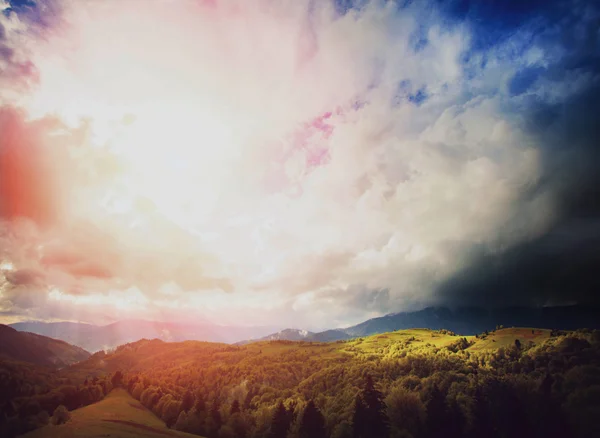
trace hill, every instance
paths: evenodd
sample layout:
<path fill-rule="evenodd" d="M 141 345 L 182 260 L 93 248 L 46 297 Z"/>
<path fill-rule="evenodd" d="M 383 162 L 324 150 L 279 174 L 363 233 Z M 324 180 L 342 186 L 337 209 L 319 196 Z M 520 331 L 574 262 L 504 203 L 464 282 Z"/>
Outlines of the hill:
<path fill-rule="evenodd" d="M 157 340 L 145 340 L 122 346 L 111 354 L 99 354 L 68 369 L 71 376 L 108 375 L 119 370 L 125 373 L 125 382 L 134 397 L 163 420 L 181 430 L 208 436 L 244 436 L 255 438 L 266 437 L 278 402 L 286 405 L 291 418 L 298 418 L 309 400 L 313 400 L 326 419 L 327 436 L 348 436 L 353 415 L 354 401 L 364 388 L 366 375 L 372 376 L 386 403 L 395 436 L 426 436 L 423 431 L 433 424 L 444 430 L 454 428 L 453 436 L 480 437 L 520 436 L 522 430 L 529 430 L 532 436 L 549 436 L 547 427 L 563 436 L 592 436 L 596 426 L 592 412 L 600 407 L 599 401 L 593 398 L 600 388 L 595 385 L 600 355 L 600 333 L 591 331 L 565 332 L 526 328 L 506 328 L 475 336 L 459 336 L 448 330 L 413 329 L 388 332 L 349 340 L 324 343 L 277 340 L 255 342 L 245 345 L 233 345 L 197 342 L 167 343 Z M 177 414 L 185 404 L 196 407 L 184 414 Z M 218 423 L 211 420 L 215 408 L 219 411 Z M 231 414 L 237 402 L 242 414 Z M 242 432 L 228 435 L 235 426 Z M 505 415 L 510 415 L 512 422 L 504 421 Z M 164 407 L 175 405 L 174 412 Z"/>
<path fill-rule="evenodd" d="M 90 356 L 90 353 L 79 347 L 71 345 L 63 341 L 31 333 L 21 332 L 5 325 L 0 325 L 0 358 L 29 363 L 44 366 L 56 368 L 61 368 L 86 359 Z"/>
<path fill-rule="evenodd" d="M 167 428 L 164 423 L 122 389 L 116 388 L 102 400 L 96 403 L 71 412 L 71 418 L 67 423 L 57 426 L 49 425 L 23 435 L 22 438 L 61 438 L 65 437 L 74 438 L 92 438 L 99 437 L 126 438 L 147 437 L 151 438 L 178 437 L 182 438 L 197 437 L 197 435 L 192 435 Z"/>
<path fill-rule="evenodd" d="M 253 337 L 259 337 L 272 333 L 273 327 L 253 327 L 223 326 L 207 323 L 189 324 L 139 320 L 125 320 L 102 326 L 81 323 L 61 322 L 48 323 L 44 322 L 22 322 L 9 325 L 16 330 L 30 332 L 59 339 L 92 352 L 112 349 L 119 345 L 144 339 L 159 339 L 170 342 L 179 342 L 189 340 L 232 343 Z"/>

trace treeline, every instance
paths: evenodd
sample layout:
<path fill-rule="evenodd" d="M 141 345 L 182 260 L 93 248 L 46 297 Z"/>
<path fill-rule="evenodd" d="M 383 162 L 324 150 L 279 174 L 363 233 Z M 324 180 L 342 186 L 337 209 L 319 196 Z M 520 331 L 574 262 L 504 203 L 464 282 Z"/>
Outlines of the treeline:
<path fill-rule="evenodd" d="M 537 346 L 519 341 L 508 347 L 486 352 L 470 353 L 469 342 L 461 338 L 447 347 L 439 348 L 429 344 L 414 350 L 388 345 L 377 350 L 377 354 L 360 352 L 360 344 L 351 343 L 350 354 L 337 354 L 340 343 L 324 346 L 278 342 L 247 348 L 192 343 L 170 344 L 143 342 L 129 345 L 121 349 L 111 358 L 113 366 L 125 363 L 123 383 L 132 395 L 173 428 L 211 438 L 285 438 L 308 437 L 363 438 L 410 437 L 417 438 L 488 437 L 493 438 L 516 437 L 600 437 L 600 429 L 596 414 L 600 412 L 600 332 L 580 331 L 575 333 L 560 334 Z M 407 339 L 406 346 L 415 340 Z"/>
<path fill-rule="evenodd" d="M 62 423 L 68 416 L 68 411 L 99 401 L 112 390 L 112 384 L 110 380 L 105 378 L 93 378 L 76 385 L 71 378 L 60 377 L 54 370 L 43 367 L 24 363 L 0 360 L 0 436 L 10 438 L 43 426 L 51 422 L 55 423 Z"/>

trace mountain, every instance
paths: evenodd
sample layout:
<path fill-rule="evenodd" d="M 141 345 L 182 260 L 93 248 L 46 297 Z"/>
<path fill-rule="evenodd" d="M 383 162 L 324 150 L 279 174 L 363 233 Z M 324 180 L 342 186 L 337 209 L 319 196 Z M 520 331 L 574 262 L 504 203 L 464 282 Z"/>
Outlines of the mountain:
<path fill-rule="evenodd" d="M 263 326 L 258 327 L 222 326 L 206 322 L 193 324 L 139 320 L 125 320 L 102 326 L 81 323 L 63 322 L 54 323 L 36 322 L 13 323 L 10 327 L 23 332 L 29 332 L 58 339 L 92 352 L 111 349 L 119 345 L 144 339 L 158 339 L 170 342 L 193 340 L 226 343 L 242 343 L 273 340 L 328 342 L 411 328 L 446 329 L 464 335 L 472 335 L 492 330 L 498 325 L 509 327 L 532 327 L 569 330 L 582 327 L 593 328 L 600 328 L 600 309 L 588 306 L 562 306 L 560 307 L 514 307 L 494 309 L 486 309 L 478 307 L 463 307 L 452 310 L 445 307 L 429 307 L 418 311 L 394 313 L 371 319 L 350 327 L 333 329 L 315 333 L 304 330 L 292 329 L 274 331 L 273 327 Z"/>
<path fill-rule="evenodd" d="M 600 328 L 600 309 L 586 306 L 557 306 L 555 307 L 514 307 L 491 309 L 486 309 L 475 307 L 464 307 L 453 310 L 445 307 L 429 307 L 419 311 L 396 313 L 368 320 L 362 323 L 340 330 L 352 337 L 357 337 L 409 328 L 428 328 L 433 330 L 446 329 L 464 335 L 472 335 L 492 330 L 499 325 L 506 327 L 534 327 L 550 329 L 572 330 L 583 327 L 590 328 Z"/>
<path fill-rule="evenodd" d="M 25 331 L 55 338 L 83 348 L 92 352 L 111 349 L 119 345 L 144 339 L 159 339 L 172 342 L 195 340 L 215 342 L 232 343 L 253 337 L 261 337 L 273 332 L 274 327 L 257 327 L 223 326 L 207 323 L 190 324 L 139 320 L 125 320 L 102 326 L 81 323 L 63 322 L 48 323 L 44 322 L 24 322 L 12 324 L 9 326 L 19 331 Z"/>
<path fill-rule="evenodd" d="M 291 341 L 300 341 L 311 340 L 315 333 L 306 330 L 292 329 L 288 328 L 272 334 L 256 339 L 249 341 L 241 341 L 236 344 L 241 345 L 251 342 L 284 340 Z"/>
<path fill-rule="evenodd" d="M 0 358 L 2 358 L 56 368 L 61 368 L 86 359 L 90 356 L 90 353 L 76 346 L 71 345 L 63 341 L 32 333 L 24 332 L 20 332 L 6 325 L 0 325 Z"/>
<path fill-rule="evenodd" d="M 513 307 L 493 309 L 487 309 L 476 307 L 461 307 L 454 310 L 444 307 L 429 307 L 418 311 L 394 313 L 371 319 L 350 327 L 334 329 L 315 333 L 309 333 L 301 339 L 297 338 L 296 333 L 303 332 L 296 329 L 289 329 L 247 342 L 253 342 L 269 340 L 301 340 L 317 342 L 330 342 L 413 328 L 425 328 L 433 330 L 447 329 L 462 335 L 473 335 L 493 330 L 500 325 L 507 327 L 536 327 L 546 329 L 572 330 L 583 327 L 590 328 L 600 328 L 600 308 L 585 306 L 558 306 L 556 307 Z"/>
<path fill-rule="evenodd" d="M 333 330 L 328 330 L 316 333 L 313 334 L 308 341 L 321 342 L 334 342 L 334 341 L 350 339 L 352 337 L 342 329 L 331 329 Z"/>

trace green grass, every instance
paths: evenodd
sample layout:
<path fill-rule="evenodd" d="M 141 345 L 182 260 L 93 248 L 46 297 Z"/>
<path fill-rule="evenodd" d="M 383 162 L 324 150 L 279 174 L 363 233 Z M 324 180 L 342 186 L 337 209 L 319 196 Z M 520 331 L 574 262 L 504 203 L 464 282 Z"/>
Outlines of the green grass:
<path fill-rule="evenodd" d="M 477 339 L 475 344 L 468 349 L 473 352 L 479 351 L 494 350 L 502 347 L 506 348 L 514 345 L 517 338 L 523 346 L 526 346 L 528 342 L 532 342 L 536 345 L 549 339 L 551 330 L 526 328 L 507 328 L 491 332 L 482 339 Z"/>
<path fill-rule="evenodd" d="M 164 423 L 132 397 L 124 389 L 114 389 L 106 398 L 99 402 L 71 412 L 72 419 L 65 424 L 56 426 L 49 425 L 31 432 L 22 436 L 24 438 L 88 438 L 100 437 L 123 438 L 135 438 L 140 437 L 159 438 L 172 437 L 189 438 L 198 436 L 169 429 Z"/>

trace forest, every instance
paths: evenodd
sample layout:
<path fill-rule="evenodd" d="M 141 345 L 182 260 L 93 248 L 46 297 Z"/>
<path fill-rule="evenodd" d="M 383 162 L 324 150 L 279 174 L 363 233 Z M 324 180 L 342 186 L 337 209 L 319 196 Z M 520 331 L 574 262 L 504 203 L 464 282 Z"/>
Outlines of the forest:
<path fill-rule="evenodd" d="M 406 330 L 333 343 L 274 341 L 239 346 L 191 341 L 178 343 L 144 340 L 121 346 L 109 353 L 98 352 L 87 360 L 56 372 L 37 367 L 12 367 L 5 362 L 0 372 L 2 420 L 2 436 L 13 436 L 52 421 L 59 406 L 72 410 L 101 399 L 115 386 L 121 386 L 173 429 L 211 438 L 336 438 L 539 437 L 600 437 L 600 332 L 588 330 L 565 332 L 528 329 L 500 329 L 492 332 L 470 337 L 461 337 L 445 330 Z"/>

